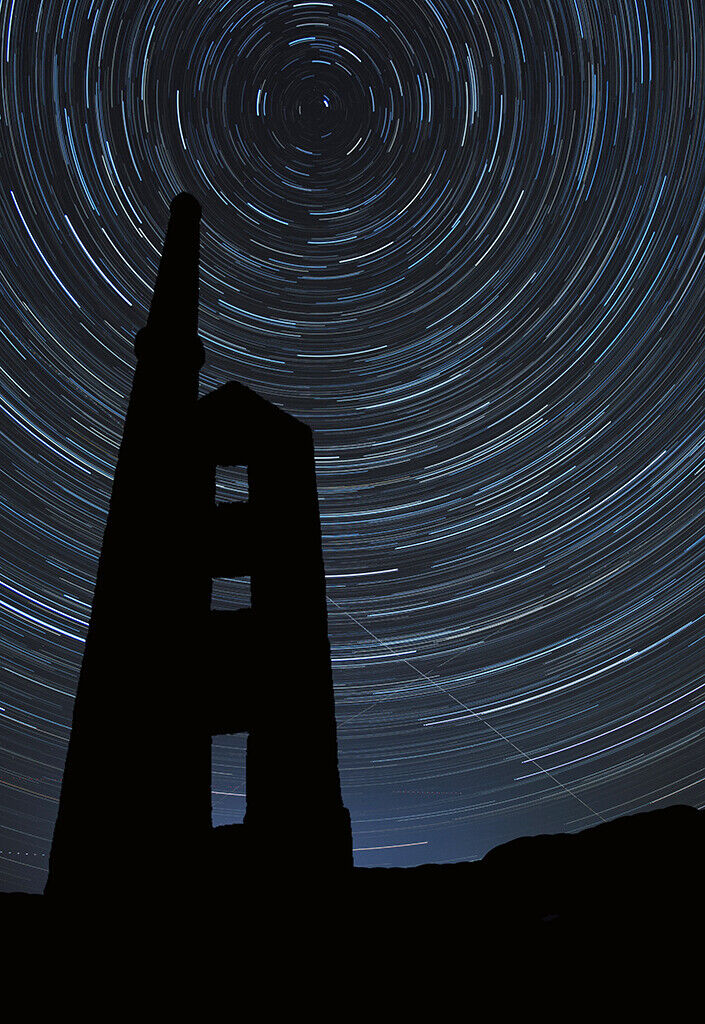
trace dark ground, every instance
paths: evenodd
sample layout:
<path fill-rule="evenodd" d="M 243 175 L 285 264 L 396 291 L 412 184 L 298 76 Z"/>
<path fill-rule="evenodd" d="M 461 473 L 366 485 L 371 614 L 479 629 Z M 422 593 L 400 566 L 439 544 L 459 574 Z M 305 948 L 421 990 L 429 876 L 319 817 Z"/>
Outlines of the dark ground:
<path fill-rule="evenodd" d="M 148 907 L 111 903 L 109 889 L 96 895 L 95 903 L 78 907 L 37 895 L 3 894 L 0 898 L 0 922 L 5 942 L 31 958 L 43 949 L 65 955 L 67 941 L 86 952 L 116 937 L 119 929 L 128 928 L 134 950 L 169 944 L 173 950 L 216 961 L 229 949 L 264 958 L 274 956 L 281 942 L 305 960 L 308 949 L 329 958 L 340 948 L 369 958 L 370 965 L 382 962 L 457 963 L 467 951 L 493 945 L 531 955 L 539 949 L 565 954 L 566 945 L 589 942 L 595 937 L 615 947 L 652 943 L 655 948 L 690 935 L 702 951 L 705 812 L 683 805 L 622 818 L 575 834 L 542 835 L 517 839 L 490 851 L 481 861 L 410 868 L 354 869 L 345 885 L 333 885 L 314 871 L 309 877 L 250 878 L 244 886 L 234 877 L 229 891 L 165 894 Z"/>

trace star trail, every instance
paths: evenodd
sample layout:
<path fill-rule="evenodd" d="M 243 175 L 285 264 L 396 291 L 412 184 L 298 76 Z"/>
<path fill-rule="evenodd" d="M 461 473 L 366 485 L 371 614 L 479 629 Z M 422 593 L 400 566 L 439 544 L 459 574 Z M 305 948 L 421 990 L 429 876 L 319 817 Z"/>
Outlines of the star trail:
<path fill-rule="evenodd" d="M 703 320 L 705 241 L 705 18 L 696 0 L 401 0 L 322 2 L 3 0 L 0 4 L 0 402 L 2 406 L 0 616 L 0 887 L 42 890 L 96 569 L 134 362 L 133 337 L 146 319 L 171 198 L 189 190 L 203 205 L 200 327 L 208 358 L 201 377 L 204 392 L 234 377 L 314 427 L 344 801 L 351 812 L 358 865 L 473 859 L 518 834 L 579 829 L 622 814 L 678 802 L 705 803 L 704 532 Z M 214 824 L 241 818 L 244 805 L 243 745 L 240 737 L 215 741 L 213 764 Z M 145 782 L 157 802 L 171 778 L 169 763 Z M 163 480 L 165 501 L 178 500 L 180 480 Z M 221 485 L 237 497 L 235 477 Z"/>

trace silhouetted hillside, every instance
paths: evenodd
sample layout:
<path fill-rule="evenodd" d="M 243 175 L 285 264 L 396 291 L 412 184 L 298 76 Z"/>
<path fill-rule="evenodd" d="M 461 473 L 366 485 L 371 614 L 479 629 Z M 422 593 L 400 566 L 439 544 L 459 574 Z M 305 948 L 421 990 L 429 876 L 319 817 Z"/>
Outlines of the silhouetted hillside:
<path fill-rule="evenodd" d="M 665 930 L 698 927 L 704 910 L 701 877 L 705 848 L 705 812 L 681 805 L 625 817 L 578 833 L 523 837 L 493 849 L 481 861 L 407 868 L 356 868 L 333 885 L 328 872 L 322 871 L 318 888 L 315 871 L 301 878 L 288 870 L 284 860 L 279 874 L 253 872 L 245 878 L 234 876 L 228 891 L 213 891 L 206 879 L 184 878 L 180 892 L 155 894 L 152 902 L 111 902 L 109 882 L 83 907 L 46 896 L 5 893 L 0 901 L 3 931 L 19 936 L 61 931 L 67 920 L 89 919 L 98 932 L 114 915 L 130 918 L 137 930 L 144 926 L 160 930 L 163 923 L 189 934 L 189 923 L 197 918 L 199 927 L 217 928 L 220 922 L 233 922 L 232 941 L 293 927 L 293 921 L 319 922 L 347 942 L 363 934 L 369 948 L 394 940 L 394 949 L 431 947 L 439 936 L 451 937 L 459 926 L 466 930 L 468 943 L 487 932 L 544 934 L 567 932 L 574 936 L 606 931 L 663 937 Z"/>
<path fill-rule="evenodd" d="M 607 925 L 627 928 L 654 925 L 656 921 L 691 921 L 696 922 L 703 909 L 701 876 L 705 849 L 705 812 L 683 805 L 621 818 L 575 834 L 540 835 L 520 838 L 491 850 L 481 861 L 446 865 L 430 864 L 408 869 L 358 869 L 354 874 L 353 887 L 357 901 L 384 908 L 393 918 L 408 925 L 417 918 L 429 925 L 454 916 L 490 924 L 549 928 L 594 929 Z"/>

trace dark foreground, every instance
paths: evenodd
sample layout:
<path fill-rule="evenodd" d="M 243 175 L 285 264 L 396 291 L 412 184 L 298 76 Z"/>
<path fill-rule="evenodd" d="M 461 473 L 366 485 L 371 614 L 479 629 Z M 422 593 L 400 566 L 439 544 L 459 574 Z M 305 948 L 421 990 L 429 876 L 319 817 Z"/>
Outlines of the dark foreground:
<path fill-rule="evenodd" d="M 687 977 L 686 959 L 703 954 L 705 812 L 686 806 L 676 807 L 625 817 L 580 833 L 524 837 L 494 849 L 480 861 L 402 869 L 355 869 L 343 884 L 320 883 L 320 877 L 233 879 L 229 891 L 192 898 L 173 892 L 145 907 L 111 903 L 109 892 L 97 894 L 94 905 L 77 907 L 40 896 L 7 893 L 0 898 L 0 919 L 4 944 L 21 971 L 41 975 L 40 964 L 52 966 L 70 986 L 107 970 L 116 999 L 129 979 L 160 977 L 172 997 L 200 977 L 214 991 L 222 985 L 248 988 L 263 971 L 271 978 L 259 995 L 280 1007 L 287 1001 L 286 984 L 315 994 L 333 983 L 346 999 L 376 978 L 389 995 L 395 984 L 407 1010 L 417 997 L 426 1006 L 471 982 L 475 989 L 490 985 L 496 996 L 517 998 L 517 964 L 533 977 L 538 969 L 553 992 L 577 993 L 595 983 L 594 969 L 602 979 L 611 972 L 643 994 L 659 983 L 664 956 L 675 955 Z M 635 975 L 627 965 L 636 957 L 640 966 Z M 115 990 L 116 971 L 123 980 Z"/>
<path fill-rule="evenodd" d="M 234 878 L 223 892 L 189 898 L 177 893 L 162 894 L 151 906 L 113 906 L 112 911 L 149 930 L 166 911 L 174 928 L 186 924 L 186 914 L 202 915 L 216 925 L 234 913 L 240 935 L 244 921 L 252 919 L 264 934 L 279 910 L 338 921 L 340 932 L 364 934 L 366 942 L 373 944 L 383 935 L 395 935 L 404 946 L 422 945 L 430 935 L 456 928 L 473 933 L 492 931 L 516 934 L 568 934 L 589 930 L 625 930 L 679 927 L 686 923 L 699 928 L 703 907 L 703 870 L 705 866 L 705 812 L 686 806 L 677 806 L 621 818 L 571 835 L 536 836 L 518 839 L 497 848 L 478 861 L 404 868 L 355 868 L 341 884 L 319 883 L 316 871 L 308 879 Z M 86 921 L 111 905 L 109 881 L 105 893 L 96 893 L 94 905 L 78 907 L 36 895 L 2 894 L 0 898 L 1 930 L 59 932 L 71 922 Z"/>

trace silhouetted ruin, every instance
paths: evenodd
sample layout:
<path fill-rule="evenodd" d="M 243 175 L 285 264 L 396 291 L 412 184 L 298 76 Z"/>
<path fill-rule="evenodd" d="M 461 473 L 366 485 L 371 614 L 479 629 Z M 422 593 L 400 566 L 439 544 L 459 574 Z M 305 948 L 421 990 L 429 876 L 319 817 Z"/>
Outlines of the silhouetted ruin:
<path fill-rule="evenodd" d="M 242 933 L 223 947 L 227 961 L 237 949 L 251 950 L 261 966 L 260 936 L 286 935 L 286 958 L 306 972 L 311 962 L 338 971 L 336 935 L 349 957 L 401 970 L 420 960 L 448 973 L 465 970 L 467 953 L 493 949 L 486 937 L 541 930 L 555 958 L 564 937 L 670 934 L 700 922 L 705 907 L 699 877 L 705 844 L 705 812 L 678 805 L 609 821 L 577 834 L 525 837 L 496 848 L 478 862 L 424 865 L 414 869 L 352 869 L 351 821 L 341 797 L 313 442 L 309 428 L 236 382 L 197 398 L 204 353 L 197 333 L 200 206 L 191 195 L 179 195 L 174 201 L 148 323 L 136 338 L 137 365 L 116 472 L 77 696 L 46 893 L 64 899 L 81 926 L 84 956 L 97 933 L 119 956 L 125 920 L 150 965 L 154 938 L 211 967 L 212 950 L 202 942 L 206 930 L 237 908 Z M 247 732 L 247 805 L 243 824 L 213 828 L 211 814 L 211 742 L 213 735 Z M 52 913 L 59 901 L 7 896 L 4 923 L 29 943 L 40 927 L 55 926 L 55 946 L 64 939 L 63 915 Z M 211 609 L 213 579 L 247 577 L 251 580 L 251 606 L 236 611 Z M 247 466 L 248 501 L 216 503 L 216 467 Z M 312 961 L 302 935 L 315 931 L 317 958 Z M 140 931 L 155 905 L 154 933 Z M 98 943 L 94 959 L 102 964 L 105 948 Z"/>
<path fill-rule="evenodd" d="M 352 869 L 351 823 L 341 797 L 313 442 L 310 428 L 234 381 L 198 399 L 198 383 L 205 352 L 197 334 L 200 205 L 184 193 L 174 200 L 147 326 L 136 337 L 137 364 L 115 476 L 78 691 L 50 863 L 47 894 L 75 897 L 96 893 L 136 898 L 209 886 L 221 895 L 253 871 L 283 880 L 292 872 L 321 881 Z M 246 813 L 242 825 L 211 827 L 211 740 L 214 735 L 247 732 Z M 251 607 L 235 611 L 210 610 L 213 578 L 251 578 Z M 216 467 L 247 466 L 249 496 L 246 502 L 216 504 Z"/>

